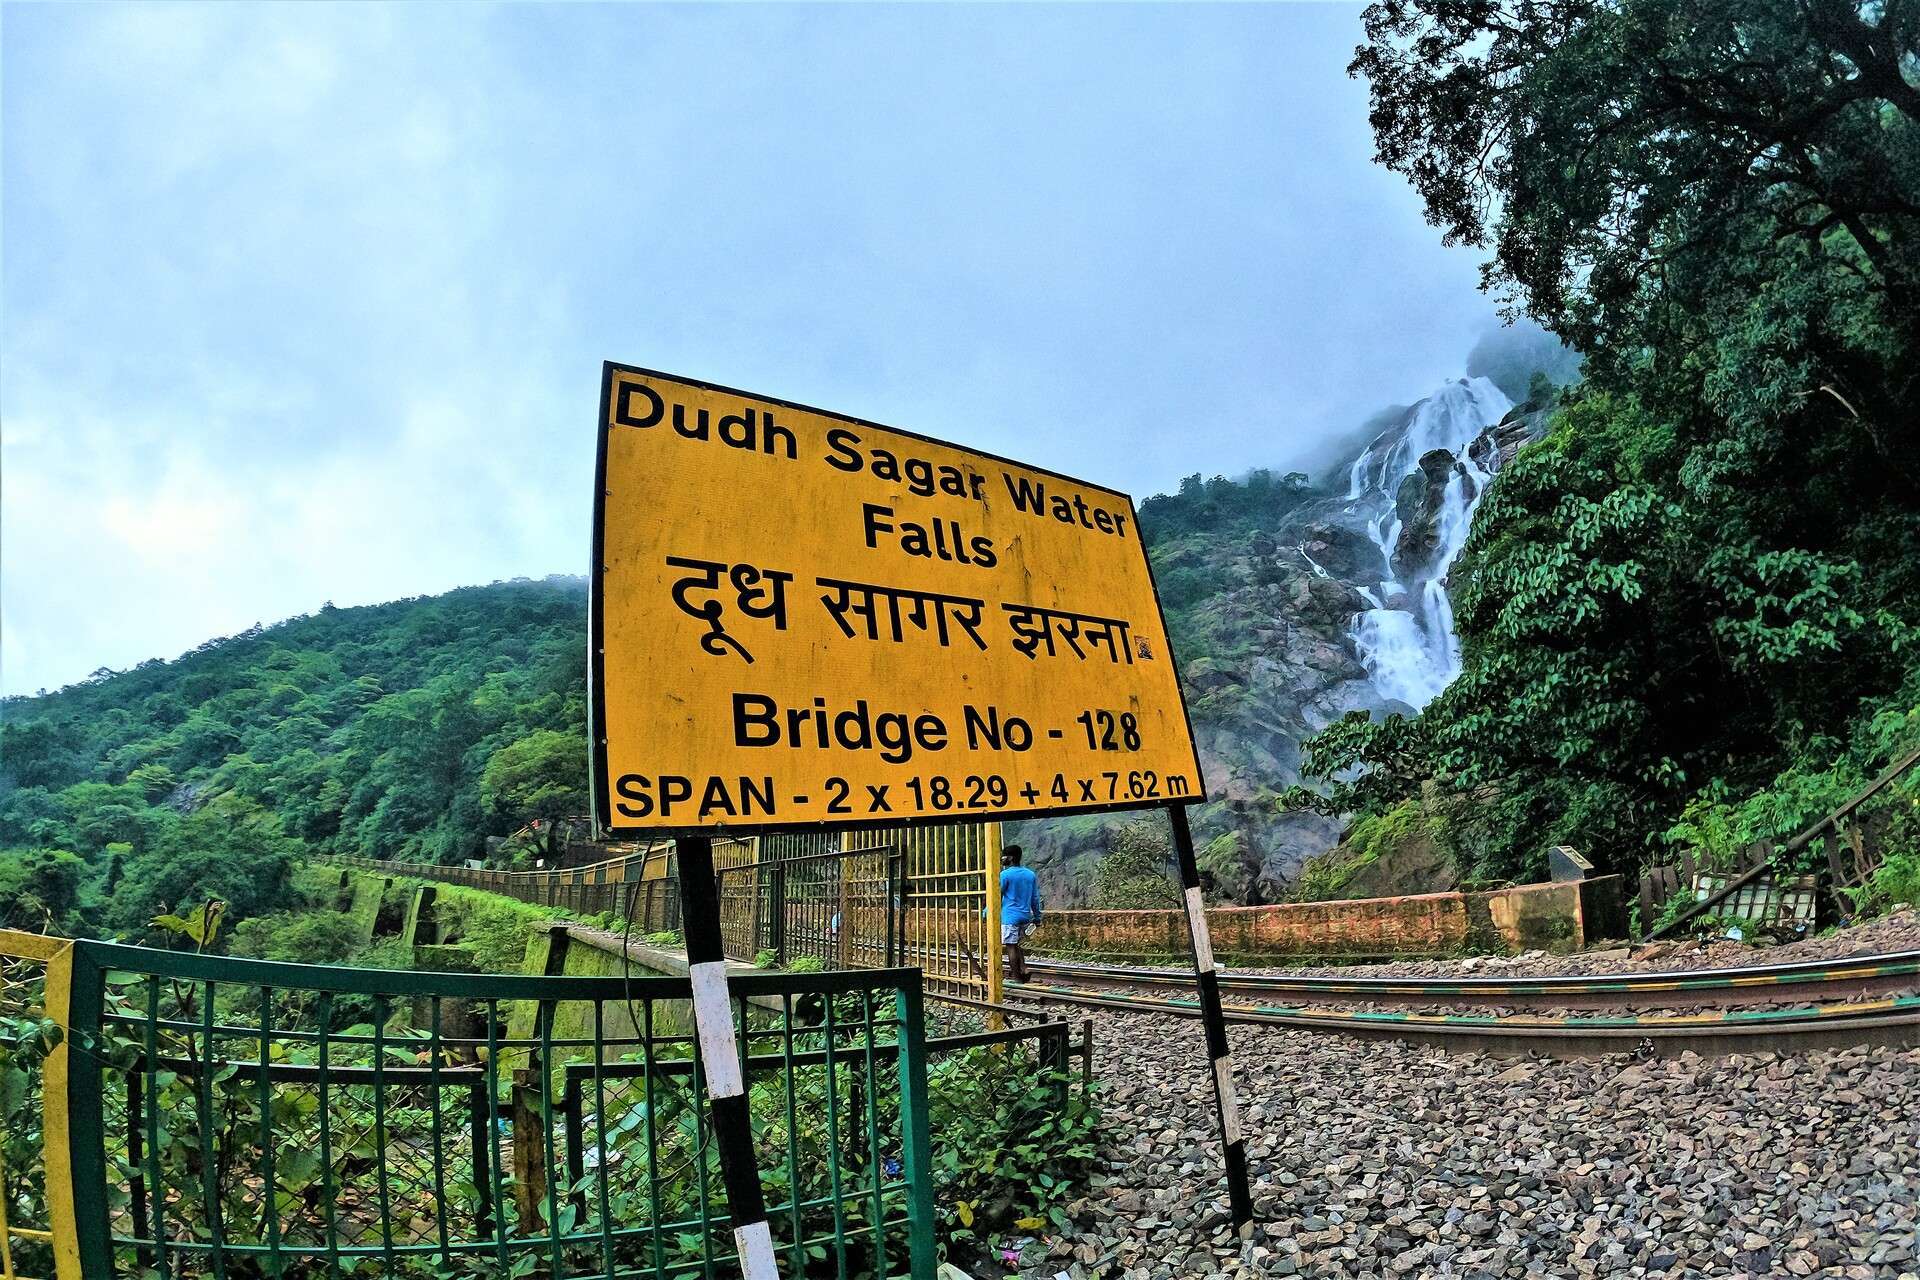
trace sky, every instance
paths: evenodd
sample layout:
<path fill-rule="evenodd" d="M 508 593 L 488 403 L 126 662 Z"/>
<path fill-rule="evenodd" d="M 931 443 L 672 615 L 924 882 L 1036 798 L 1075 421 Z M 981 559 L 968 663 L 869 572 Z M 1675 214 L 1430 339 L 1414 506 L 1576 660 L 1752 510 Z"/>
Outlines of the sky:
<path fill-rule="evenodd" d="M 1460 370 L 1475 335 L 1494 321 L 1470 251 L 1444 249 L 1405 182 L 1371 163 L 1365 87 L 1344 74 L 1359 33 L 1359 6 L 231 6 L 18 6 L 0 10 L 0 691 L 47 689 L 287 616 L 526 575 L 585 571 L 600 362 L 616 359 L 877 420 L 1146 496 L 1183 477 L 1299 463 L 1382 405 L 1413 400 Z"/>

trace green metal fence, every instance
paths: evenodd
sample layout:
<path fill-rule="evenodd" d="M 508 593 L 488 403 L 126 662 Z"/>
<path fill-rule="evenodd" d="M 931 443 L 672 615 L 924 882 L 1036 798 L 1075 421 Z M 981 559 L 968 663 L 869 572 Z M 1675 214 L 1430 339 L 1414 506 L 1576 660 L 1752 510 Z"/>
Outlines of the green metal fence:
<path fill-rule="evenodd" d="M 73 944 L 65 1007 L 70 1063 L 46 1104 L 63 1115 L 67 1159 L 49 1162 L 49 1199 L 70 1195 L 80 1275 L 147 1277 L 714 1277 L 738 1274 L 685 978 L 579 978 L 372 971 L 225 959 L 83 941 Z M 913 969 L 743 976 L 733 981 L 737 1046 L 746 1068 L 756 1160 L 784 1275 L 931 1278 L 934 1266 L 920 975 Z"/>

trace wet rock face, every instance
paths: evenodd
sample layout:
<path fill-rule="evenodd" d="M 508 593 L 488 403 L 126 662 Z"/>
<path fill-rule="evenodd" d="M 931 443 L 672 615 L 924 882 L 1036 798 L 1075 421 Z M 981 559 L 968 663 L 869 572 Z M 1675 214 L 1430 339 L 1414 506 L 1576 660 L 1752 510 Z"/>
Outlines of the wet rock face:
<path fill-rule="evenodd" d="M 1198 575 L 1214 589 L 1174 618 L 1182 679 L 1211 802 L 1190 811 L 1197 843 L 1214 850 L 1206 874 L 1214 901 L 1258 902 L 1281 900 L 1302 863 L 1333 845 L 1342 824 L 1336 820 L 1278 810 L 1278 793 L 1300 781 L 1300 742 L 1352 710 L 1382 709 L 1349 636 L 1353 616 L 1370 605 L 1355 586 L 1382 576 L 1381 556 L 1362 530 L 1350 524 L 1339 500 L 1314 497 L 1276 514 L 1271 527 L 1234 537 L 1183 538 L 1177 545 L 1151 547 L 1155 570 L 1163 583 L 1174 573 Z M 1025 844 L 1051 903 L 1064 907 L 1089 901 L 1093 867 L 1129 814 L 1016 824 L 1007 837 Z"/>
<path fill-rule="evenodd" d="M 1379 553 L 1361 530 L 1332 522 L 1322 521 L 1309 524 L 1299 529 L 1297 546 L 1300 553 L 1334 578 L 1350 583 L 1366 581 L 1378 575 Z"/>
<path fill-rule="evenodd" d="M 1541 439 L 1545 434 L 1548 411 L 1528 402 L 1516 406 L 1498 423 L 1491 427 L 1468 446 L 1469 457 L 1483 470 L 1491 474 L 1505 467 L 1524 445 Z"/>
<path fill-rule="evenodd" d="M 1282 899 L 1304 863 L 1333 846 L 1339 821 L 1278 810 L 1279 793 L 1299 781 L 1300 743 L 1350 711 L 1413 713 L 1406 690 L 1370 679 L 1355 637 L 1356 617 L 1381 609 L 1410 616 L 1423 607 L 1420 585 L 1459 537 L 1460 487 L 1497 469 L 1474 455 L 1470 467 L 1459 460 L 1474 448 L 1500 464 L 1543 427 L 1543 415 L 1524 405 L 1515 410 L 1493 386 L 1461 382 L 1400 413 L 1338 477 L 1334 492 L 1288 489 L 1252 520 L 1228 528 L 1191 516 L 1149 534 L 1149 553 L 1165 600 L 1211 803 L 1190 810 L 1196 838 L 1203 845 L 1225 837 L 1209 873 L 1216 900 L 1256 902 Z M 1088 903 L 1095 863 L 1127 816 L 1090 816 L 1016 824 L 1009 837 L 1025 844 L 1050 900 L 1061 907 Z M 1396 538 L 1387 523 L 1396 516 L 1402 526 Z M 1479 425 L 1506 416 L 1482 433 Z"/>
<path fill-rule="evenodd" d="M 1396 513 L 1401 523 L 1401 533 L 1394 550 L 1394 563 L 1397 577 L 1403 581 L 1411 581 L 1434 562 L 1440 543 L 1438 524 L 1447 487 L 1458 467 L 1453 455 L 1445 449 L 1433 449 L 1420 457 L 1419 471 L 1403 479 L 1396 495 Z"/>

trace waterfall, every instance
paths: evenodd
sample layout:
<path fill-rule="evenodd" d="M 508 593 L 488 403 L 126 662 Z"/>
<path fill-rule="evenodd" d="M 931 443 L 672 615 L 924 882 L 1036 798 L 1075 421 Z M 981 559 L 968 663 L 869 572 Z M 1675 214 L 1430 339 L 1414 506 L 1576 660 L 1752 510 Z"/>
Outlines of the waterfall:
<path fill-rule="evenodd" d="M 1450 383 L 1415 406 L 1401 424 L 1375 439 L 1350 468 L 1348 497 L 1380 554 L 1383 574 L 1376 590 L 1362 590 L 1373 607 L 1355 615 L 1351 633 L 1362 661 L 1381 696 L 1421 708 L 1459 674 L 1459 645 L 1444 582 L 1470 531 L 1473 512 L 1491 476 L 1467 455 L 1469 444 L 1512 409 L 1512 401 L 1483 377 Z M 1429 521 L 1433 545 L 1403 556 L 1399 545 L 1405 529 L 1397 495 L 1405 479 L 1422 473 L 1421 458 L 1440 449 L 1451 457 L 1441 495 Z"/>

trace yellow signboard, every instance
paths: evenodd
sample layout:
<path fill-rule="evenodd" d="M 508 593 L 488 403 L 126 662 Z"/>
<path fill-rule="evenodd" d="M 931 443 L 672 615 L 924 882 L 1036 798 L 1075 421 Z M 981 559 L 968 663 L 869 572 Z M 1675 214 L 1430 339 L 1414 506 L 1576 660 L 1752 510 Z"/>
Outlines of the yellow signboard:
<path fill-rule="evenodd" d="M 591 623 L 595 793 L 600 822 L 617 833 L 763 830 L 1133 808 L 1201 799 L 1204 786 L 1131 499 L 1111 490 L 864 421 L 644 370 L 607 364 L 602 387 Z"/>

